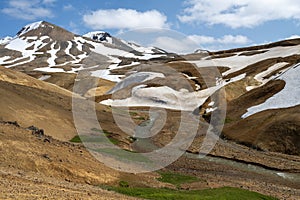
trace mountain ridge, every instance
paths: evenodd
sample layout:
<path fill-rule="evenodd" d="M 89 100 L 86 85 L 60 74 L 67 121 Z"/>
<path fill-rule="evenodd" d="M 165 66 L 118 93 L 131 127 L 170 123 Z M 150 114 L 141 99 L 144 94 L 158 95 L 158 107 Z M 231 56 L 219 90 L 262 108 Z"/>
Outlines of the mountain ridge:
<path fill-rule="evenodd" d="M 202 51 L 181 56 L 167 53 L 156 49 L 140 47 L 112 36 L 104 31 L 92 32 L 84 36 L 79 36 L 49 23 L 42 21 L 25 26 L 14 39 L 4 45 L 0 45 L 0 63 L 5 67 L 21 71 L 44 81 L 53 83 L 72 91 L 78 73 L 85 72 L 90 76 L 100 78 L 99 82 L 91 87 L 77 92 L 85 98 L 95 98 L 97 102 L 108 106 L 151 107 L 158 107 L 167 109 L 191 111 L 206 119 L 214 113 L 219 112 L 218 102 L 213 101 L 210 96 L 221 91 L 225 93 L 223 100 L 228 104 L 227 119 L 222 136 L 244 143 L 252 145 L 264 150 L 279 151 L 285 153 L 284 147 L 291 144 L 293 154 L 300 154 L 300 150 L 297 143 L 293 142 L 282 143 L 264 135 L 267 138 L 263 144 L 259 144 L 247 137 L 236 135 L 232 130 L 238 130 L 238 126 L 246 126 L 248 119 L 253 119 L 253 124 L 259 124 L 255 121 L 262 118 L 260 112 L 254 112 L 251 117 L 245 115 L 252 107 L 259 106 L 263 107 L 265 102 L 279 94 L 292 82 L 292 78 L 286 78 L 278 85 L 276 80 L 289 70 L 293 73 L 299 73 L 294 69 L 300 62 L 300 39 L 285 40 L 273 43 L 262 45 L 215 52 L 206 52 Z M 260 125 L 266 134 L 276 121 L 273 116 L 274 123 Z M 273 148 L 268 144 L 271 140 L 283 148 Z M 260 111 L 268 110 L 269 113 L 285 113 L 267 108 Z M 291 120 L 294 124 L 289 127 L 298 126 L 297 121 Z M 291 132 L 292 136 L 298 138 L 297 133 Z M 298 106 L 300 102 L 296 100 L 293 106 Z M 278 106 L 278 109 L 294 109 Z M 61 36 L 62 31 L 67 35 Z M 272 104 L 277 104 L 275 100 Z"/>

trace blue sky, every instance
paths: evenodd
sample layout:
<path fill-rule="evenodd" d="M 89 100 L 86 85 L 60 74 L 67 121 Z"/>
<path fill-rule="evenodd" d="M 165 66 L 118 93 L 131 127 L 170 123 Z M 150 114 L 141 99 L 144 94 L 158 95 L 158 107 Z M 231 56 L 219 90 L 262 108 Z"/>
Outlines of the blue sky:
<path fill-rule="evenodd" d="M 44 20 L 55 24 L 75 33 L 80 34 L 95 30 L 104 30 L 109 32 L 114 35 L 129 30 L 137 28 L 159 28 L 175 30 L 185 35 L 185 37 L 194 41 L 199 47 L 213 50 L 247 46 L 280 40 L 300 35 L 299 31 L 300 21 L 300 2 L 296 0 L 211 0 L 153 0 L 149 1 L 133 0 L 85 0 L 83 1 L 69 0 L 2 0 L 0 8 L 0 24 L 1 26 L 0 37 L 10 36 L 14 36 L 20 28 L 29 23 L 36 21 Z M 165 43 L 160 46 L 168 48 Z M 185 41 L 183 38 L 178 44 Z M 160 45 L 158 39 L 156 45 Z"/>

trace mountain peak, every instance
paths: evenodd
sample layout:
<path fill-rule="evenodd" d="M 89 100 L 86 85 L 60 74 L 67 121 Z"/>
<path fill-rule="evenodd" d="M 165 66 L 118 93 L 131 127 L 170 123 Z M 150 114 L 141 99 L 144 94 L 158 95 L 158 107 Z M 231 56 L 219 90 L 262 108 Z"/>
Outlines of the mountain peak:
<path fill-rule="evenodd" d="M 101 42 L 107 42 L 111 44 L 112 44 L 112 37 L 108 32 L 102 31 L 93 31 L 95 32 L 90 32 L 82 36 L 87 37 L 93 40 Z"/>
<path fill-rule="evenodd" d="M 43 23 L 43 21 L 39 21 L 37 22 L 31 23 L 23 27 L 22 28 L 17 34 L 17 36 L 19 36 L 23 35 L 32 30 L 39 28 Z"/>
<path fill-rule="evenodd" d="M 60 27 L 45 21 L 39 21 L 27 25 L 22 28 L 17 34 L 16 36 L 19 37 L 36 37 L 48 36 L 53 39 L 59 41 L 63 41 L 70 40 L 74 38 L 74 34 Z"/>

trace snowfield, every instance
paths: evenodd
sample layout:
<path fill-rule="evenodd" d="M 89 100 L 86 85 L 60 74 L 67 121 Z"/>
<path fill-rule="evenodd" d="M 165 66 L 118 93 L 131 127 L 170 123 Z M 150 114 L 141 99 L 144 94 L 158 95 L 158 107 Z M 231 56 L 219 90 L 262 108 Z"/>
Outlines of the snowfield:
<path fill-rule="evenodd" d="M 231 69 L 221 74 L 224 76 L 228 75 L 234 72 L 241 70 L 250 65 L 264 60 L 268 58 L 286 57 L 291 55 L 300 54 L 300 45 L 295 45 L 297 46 L 280 47 L 276 47 L 268 49 L 264 49 L 266 50 L 266 52 L 250 56 L 240 55 L 240 54 L 245 53 L 247 52 L 242 52 L 230 57 L 221 58 L 210 60 L 208 56 L 200 60 L 196 61 L 184 61 L 187 62 L 192 63 L 197 65 L 197 67 L 218 66 L 228 67 Z"/>
<path fill-rule="evenodd" d="M 175 110 L 192 111 L 196 109 L 200 106 L 213 94 L 221 88 L 228 84 L 238 81 L 245 78 L 246 74 L 242 74 L 234 78 L 229 81 L 221 80 L 217 86 L 202 90 L 190 92 L 185 89 L 178 91 L 166 86 L 156 87 L 149 87 L 145 88 L 147 85 L 140 85 L 133 88 L 131 92 L 132 96 L 126 99 L 116 100 L 109 99 L 101 102 L 100 103 L 105 105 L 116 106 L 141 107 L 157 107 L 171 109 Z M 128 85 L 134 83 L 141 82 L 145 81 L 145 77 L 139 77 L 134 74 L 128 77 L 130 81 L 128 84 L 126 79 L 123 80 L 115 86 L 114 92 L 124 88 Z M 155 78 L 155 75 L 159 77 L 159 73 L 157 74 L 152 74 L 151 78 Z"/>
<path fill-rule="evenodd" d="M 300 72 L 300 63 L 292 67 L 283 74 L 276 79 L 285 80 L 286 84 L 283 90 L 273 96 L 263 103 L 259 105 L 248 108 L 246 113 L 242 116 L 242 118 L 246 118 L 256 113 L 270 109 L 288 108 L 291 107 L 295 106 L 300 105 L 300 80 L 299 76 Z"/>

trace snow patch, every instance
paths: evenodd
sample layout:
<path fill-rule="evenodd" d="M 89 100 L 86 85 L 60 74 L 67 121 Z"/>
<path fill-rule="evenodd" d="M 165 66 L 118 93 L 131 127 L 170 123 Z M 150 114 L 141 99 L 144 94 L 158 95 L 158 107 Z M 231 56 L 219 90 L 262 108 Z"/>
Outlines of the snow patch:
<path fill-rule="evenodd" d="M 218 109 L 217 108 L 217 107 L 213 108 L 208 108 L 206 109 L 206 113 L 210 113 Z"/>
<path fill-rule="evenodd" d="M 156 48 L 152 47 L 143 47 L 138 45 L 134 43 L 130 43 L 126 41 L 122 40 L 122 42 L 129 46 L 133 49 L 139 52 L 148 54 L 152 54 L 154 53 L 154 49 Z"/>
<path fill-rule="evenodd" d="M 38 80 L 40 80 L 44 81 L 52 77 L 50 76 L 52 75 L 45 75 L 41 76 Z"/>
<path fill-rule="evenodd" d="M 139 86 L 133 88 L 132 92 L 132 96 L 126 99 L 118 100 L 111 100 L 111 99 L 100 102 L 101 104 L 113 106 L 125 106 L 132 107 L 130 106 L 136 107 L 143 106 L 158 107 L 170 109 L 181 110 L 192 111 L 197 108 L 205 102 L 207 98 L 220 88 L 218 86 L 210 88 L 196 92 L 181 91 L 177 91 L 167 86 L 146 88 Z"/>
<path fill-rule="evenodd" d="M 215 103 L 214 101 L 213 101 L 209 103 L 208 106 L 212 107 Z"/>
<path fill-rule="evenodd" d="M 158 77 L 161 78 L 165 78 L 164 74 L 160 73 L 152 72 L 137 72 L 139 73 L 135 73 L 127 77 L 116 85 L 113 89 L 108 92 L 110 94 L 127 87 L 128 86 L 137 83 L 142 83 L 147 81 Z"/>
<path fill-rule="evenodd" d="M 59 68 L 44 67 L 40 68 L 33 69 L 36 71 L 47 72 L 65 72 L 63 69 Z"/>
<path fill-rule="evenodd" d="M 268 49 L 264 49 L 269 51 L 266 51 L 266 52 L 250 56 L 235 55 L 235 56 L 220 58 L 214 59 L 210 59 L 211 57 L 209 56 L 196 61 L 183 61 L 185 62 L 192 63 L 197 65 L 197 67 L 218 66 L 228 67 L 231 68 L 221 75 L 225 76 L 235 72 L 241 70 L 250 65 L 270 58 L 285 57 L 300 54 L 300 45 L 295 45 L 297 46 L 280 47 L 276 47 Z"/>
<path fill-rule="evenodd" d="M 0 45 L 4 45 L 10 42 L 13 38 L 8 36 L 7 37 L 0 39 Z"/>
<path fill-rule="evenodd" d="M 123 76 L 117 75 L 111 75 L 109 70 L 95 70 L 97 71 L 93 71 L 91 74 L 91 76 L 98 77 L 104 79 L 109 80 L 113 82 L 119 82 L 121 81 L 121 77 Z"/>
<path fill-rule="evenodd" d="M 11 58 L 10 56 L 5 56 L 0 58 L 0 63 L 3 63 L 7 60 Z"/>
<path fill-rule="evenodd" d="M 264 79 L 264 77 L 268 75 L 274 71 L 275 71 L 289 64 L 290 63 L 285 62 L 281 62 L 279 63 L 278 63 L 270 67 L 265 71 L 262 72 L 258 74 L 254 77 L 257 81 L 262 82 L 264 84 L 270 80 L 271 79 L 273 78 L 271 77 L 268 79 Z"/>
<path fill-rule="evenodd" d="M 56 65 L 55 60 L 57 57 L 56 55 L 57 53 L 60 49 L 61 48 L 56 49 L 54 48 L 56 44 L 57 43 L 53 43 L 51 46 L 51 50 L 50 50 L 46 52 L 50 54 L 50 58 L 48 58 L 47 62 L 49 63 L 49 67 L 54 66 Z"/>
<path fill-rule="evenodd" d="M 300 86 L 299 88 L 300 82 L 299 76 L 300 72 L 300 63 L 292 67 L 280 76 L 277 78 L 286 82 L 286 84 L 284 88 L 279 92 L 264 102 L 265 103 L 248 108 L 246 113 L 242 116 L 242 118 L 246 118 L 256 113 L 267 110 L 272 109 L 287 108 L 295 106 L 300 104 Z"/>

